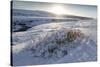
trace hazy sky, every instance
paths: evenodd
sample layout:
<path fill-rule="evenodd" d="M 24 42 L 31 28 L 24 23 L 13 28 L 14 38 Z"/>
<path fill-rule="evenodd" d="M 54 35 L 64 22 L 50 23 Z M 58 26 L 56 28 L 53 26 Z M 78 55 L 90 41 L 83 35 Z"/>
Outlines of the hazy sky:
<path fill-rule="evenodd" d="M 36 2 L 30 2 L 26 1 L 28 2 L 24 1 L 13 1 L 13 8 L 16 9 L 20 9 L 33 10 L 38 10 L 49 11 L 53 12 L 54 10 L 56 14 L 57 12 L 61 13 L 63 11 L 64 14 L 70 14 L 77 15 L 81 16 L 92 17 L 96 18 L 97 16 L 97 6 L 93 5 L 82 5 L 68 4 L 64 4 L 54 3 L 50 3 Z"/>

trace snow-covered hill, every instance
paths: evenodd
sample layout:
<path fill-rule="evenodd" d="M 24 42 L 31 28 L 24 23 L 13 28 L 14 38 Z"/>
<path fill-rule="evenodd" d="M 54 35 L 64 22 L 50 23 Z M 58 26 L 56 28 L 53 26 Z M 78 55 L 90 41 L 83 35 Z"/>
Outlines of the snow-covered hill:
<path fill-rule="evenodd" d="M 84 20 L 93 20 L 93 18 L 86 17 L 76 16 L 71 15 L 67 15 L 57 16 L 59 17 L 55 16 L 55 14 L 45 11 L 35 10 L 31 11 L 33 10 L 28 10 L 16 9 L 12 9 L 12 32 L 25 31 L 34 26 L 36 26 L 42 24 L 48 23 L 59 22 L 71 22 L 69 21 L 74 22 L 78 22 Z"/>
<path fill-rule="evenodd" d="M 64 23 L 52 23 L 44 24 L 32 27 L 32 28 L 26 31 L 22 32 L 14 32 L 12 35 L 13 40 L 12 43 L 13 61 L 13 65 L 31 65 L 44 64 L 61 63 L 77 62 L 88 61 L 96 61 L 97 57 L 97 48 L 96 41 L 92 38 L 96 36 L 92 34 L 95 33 L 92 28 L 92 31 L 90 26 L 90 28 L 85 28 L 81 27 L 77 28 L 77 24 L 76 27 L 71 27 L 70 24 L 72 23 L 68 23 L 62 22 Z M 75 34 L 75 37 L 74 35 L 70 33 L 71 35 L 71 36 L 67 34 L 70 32 L 71 32 Z M 69 24 L 69 27 L 65 25 Z M 92 35 L 94 36 L 92 37 L 90 36 Z M 94 24 L 93 26 L 95 26 Z"/>

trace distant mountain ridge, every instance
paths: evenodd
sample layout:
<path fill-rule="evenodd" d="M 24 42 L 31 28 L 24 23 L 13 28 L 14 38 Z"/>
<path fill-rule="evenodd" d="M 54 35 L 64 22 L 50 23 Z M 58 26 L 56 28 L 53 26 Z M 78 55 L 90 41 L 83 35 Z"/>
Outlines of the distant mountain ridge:
<path fill-rule="evenodd" d="M 29 10 L 17 9 L 12 9 L 12 12 L 13 16 L 29 16 L 42 17 L 50 17 L 55 16 L 53 14 L 46 11 L 36 10 Z"/>
<path fill-rule="evenodd" d="M 57 17 L 56 14 L 48 12 L 49 11 L 36 10 L 31 10 L 17 9 L 11 9 L 12 11 L 12 15 L 15 16 L 26 16 L 39 17 Z M 73 15 L 62 15 L 58 17 L 70 18 L 81 19 L 94 19 L 90 17 L 77 16 Z"/>

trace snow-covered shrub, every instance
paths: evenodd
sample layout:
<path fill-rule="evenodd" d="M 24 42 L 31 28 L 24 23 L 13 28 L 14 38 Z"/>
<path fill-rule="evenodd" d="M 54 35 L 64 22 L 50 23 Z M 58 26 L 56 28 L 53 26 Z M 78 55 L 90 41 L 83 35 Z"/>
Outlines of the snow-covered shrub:
<path fill-rule="evenodd" d="M 67 37 L 67 41 L 70 42 L 74 41 L 75 39 L 79 37 L 83 37 L 85 35 L 79 30 L 70 30 L 69 32 L 68 30 Z"/>

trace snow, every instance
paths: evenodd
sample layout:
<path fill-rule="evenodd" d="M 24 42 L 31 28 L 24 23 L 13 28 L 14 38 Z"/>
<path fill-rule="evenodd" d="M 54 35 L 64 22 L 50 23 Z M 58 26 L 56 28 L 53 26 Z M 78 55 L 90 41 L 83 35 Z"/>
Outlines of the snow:
<path fill-rule="evenodd" d="M 37 21 L 33 22 L 31 22 L 32 25 L 24 19 L 14 18 L 12 19 L 16 19 L 13 21 L 20 20 L 15 25 L 16 29 L 18 29 L 21 27 L 17 26 L 20 23 L 25 23 L 25 25 L 31 28 L 26 29 L 28 30 L 22 31 L 13 31 L 12 34 L 12 55 L 13 65 L 16 66 L 33 65 L 47 64 L 64 63 L 70 63 L 81 62 L 92 61 L 96 61 L 97 59 L 97 38 L 96 40 L 97 34 L 97 30 L 96 19 L 83 19 L 83 20 L 77 17 L 78 18 L 73 18 L 73 17 L 71 18 L 76 20 L 78 21 L 55 22 L 51 22 L 47 20 L 45 22 L 42 20 Z M 75 36 L 72 34 L 73 35 L 72 40 L 68 40 L 69 36 L 68 33 L 71 32 L 72 32 L 76 34 Z M 30 20 L 29 17 L 28 20 Z M 36 24 L 38 25 L 33 25 Z M 31 18 L 32 20 L 32 17 Z M 46 22 L 47 21 L 49 22 Z"/>

